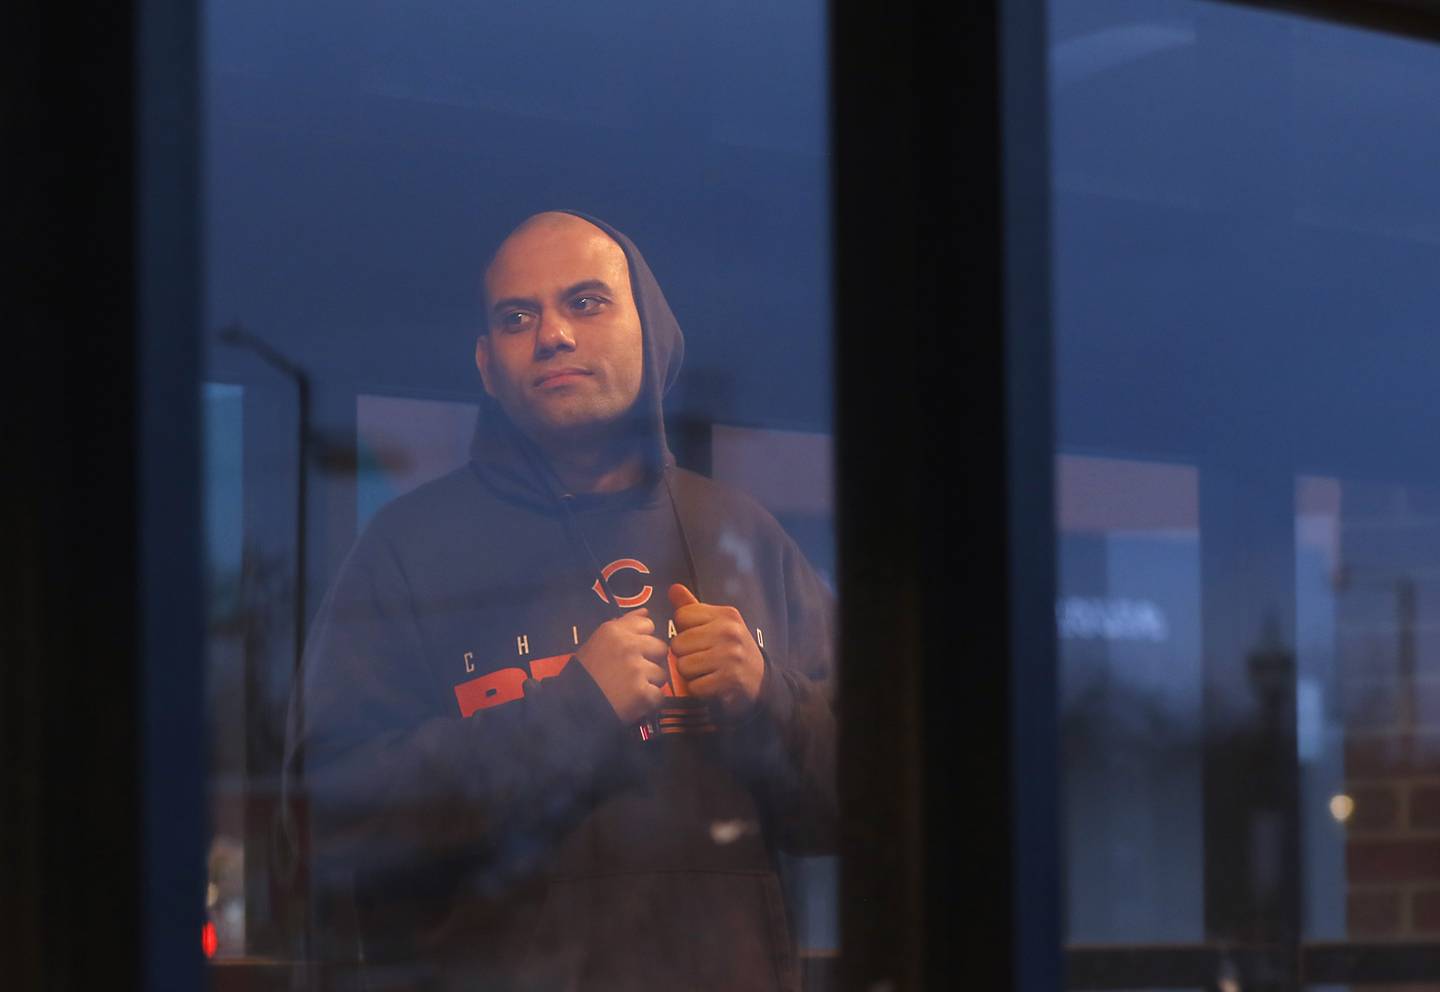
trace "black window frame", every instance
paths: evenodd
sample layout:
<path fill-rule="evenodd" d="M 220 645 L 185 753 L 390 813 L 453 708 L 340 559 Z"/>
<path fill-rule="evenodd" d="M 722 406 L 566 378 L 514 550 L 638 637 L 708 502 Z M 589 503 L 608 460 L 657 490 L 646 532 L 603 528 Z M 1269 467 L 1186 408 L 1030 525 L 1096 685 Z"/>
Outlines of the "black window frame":
<path fill-rule="evenodd" d="M 843 599 L 842 774 L 846 820 L 843 855 L 841 988 L 942 988 L 959 975 L 968 986 L 1036 991 L 1062 985 L 1054 629 L 1021 620 L 1050 614 L 1054 592 L 1044 2 L 994 0 L 948 9 L 911 0 L 870 7 L 836 2 L 830 4 L 840 586 Z M 6 661 L 0 705 L 14 813 L 0 819 L 11 905 L 2 930 L 7 972 L 22 988 L 201 987 L 205 816 L 198 406 L 201 268 L 199 4 L 121 0 L 83 14 L 26 2 L 8 34 L 7 132 L 17 209 L 9 228 L 23 266 L 9 270 L 30 361 L 13 363 L 5 401 L 19 456 L 6 497 L 13 561 L 1 601 Z M 1314 945 L 1253 967 L 1295 981 L 1397 980 L 1436 969 L 1434 945 Z M 1213 974 L 1212 947 L 1075 949 L 1067 957 L 1072 988 L 1154 987 Z M 1419 0 L 1225 1 L 1439 40 L 1440 5 Z M 948 439 L 964 459 L 934 457 Z"/>

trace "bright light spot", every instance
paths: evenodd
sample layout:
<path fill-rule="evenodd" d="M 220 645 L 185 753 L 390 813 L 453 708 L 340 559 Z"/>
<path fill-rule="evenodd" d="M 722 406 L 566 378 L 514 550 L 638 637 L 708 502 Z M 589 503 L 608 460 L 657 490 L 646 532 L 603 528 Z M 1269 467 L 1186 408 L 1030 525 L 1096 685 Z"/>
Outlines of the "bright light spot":
<path fill-rule="evenodd" d="M 1329 799 L 1329 809 L 1332 816 L 1338 823 L 1344 823 L 1350 818 L 1354 811 L 1354 802 L 1352 798 L 1343 794 L 1338 794 Z"/>
<path fill-rule="evenodd" d="M 732 820 L 713 821 L 710 827 L 711 840 L 718 845 L 727 845 L 736 841 L 748 833 L 753 832 L 754 828 L 752 824 L 744 820 L 736 819 Z"/>
<path fill-rule="evenodd" d="M 214 956 L 218 948 L 218 937 L 214 922 L 207 921 L 203 926 L 202 935 L 202 948 L 206 957 L 210 958 Z"/>
<path fill-rule="evenodd" d="M 214 908 L 218 901 L 219 893 L 219 888 L 214 882 L 210 882 L 207 887 L 206 904 L 207 908 Z"/>

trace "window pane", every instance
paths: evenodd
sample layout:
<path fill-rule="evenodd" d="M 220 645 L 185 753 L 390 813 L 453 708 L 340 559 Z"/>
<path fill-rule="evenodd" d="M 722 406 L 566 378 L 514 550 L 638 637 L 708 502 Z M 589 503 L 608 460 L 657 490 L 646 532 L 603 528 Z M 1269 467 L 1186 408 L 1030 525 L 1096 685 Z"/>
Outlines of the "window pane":
<path fill-rule="evenodd" d="M 527 983 L 693 987 L 697 974 L 736 988 L 826 988 L 839 950 L 833 753 L 834 587 L 825 6 L 817 1 L 689 9 L 643 0 L 574 7 L 510 2 L 303 6 L 211 0 L 206 5 L 207 504 L 210 526 L 211 893 L 205 944 L 217 978 L 298 987 L 515 987 Z"/>
<path fill-rule="evenodd" d="M 1433 325 L 1440 301 L 1440 191 L 1432 177 L 1440 152 L 1440 50 L 1431 44 L 1238 5 L 1184 0 L 1149 3 L 1050 1 L 1060 593 L 1058 609 L 1065 728 L 1068 938 L 1075 949 L 1101 944 L 1160 954 L 1171 944 L 1256 947 L 1273 957 L 1239 966 L 1237 982 L 1286 981 L 1307 941 L 1440 940 L 1440 841 L 1430 814 L 1440 715 L 1432 712 L 1432 630 L 1440 630 L 1431 584 L 1440 572 L 1440 541 L 1432 540 L 1440 479 L 1432 453 L 1440 347 Z"/>

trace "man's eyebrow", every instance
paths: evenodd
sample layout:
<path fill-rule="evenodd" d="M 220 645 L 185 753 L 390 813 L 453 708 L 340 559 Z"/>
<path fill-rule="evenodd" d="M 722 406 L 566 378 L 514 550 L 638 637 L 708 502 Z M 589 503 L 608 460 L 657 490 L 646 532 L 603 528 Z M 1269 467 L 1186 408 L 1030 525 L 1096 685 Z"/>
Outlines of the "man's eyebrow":
<path fill-rule="evenodd" d="M 599 279 L 590 279 L 579 282 L 568 287 L 561 293 L 563 297 L 568 298 L 587 291 L 596 291 L 614 295 L 614 292 L 607 283 Z"/>
<path fill-rule="evenodd" d="M 499 315 L 502 311 L 510 309 L 539 309 L 539 302 L 533 298 L 517 297 L 508 297 L 496 301 L 490 308 L 492 315 Z"/>

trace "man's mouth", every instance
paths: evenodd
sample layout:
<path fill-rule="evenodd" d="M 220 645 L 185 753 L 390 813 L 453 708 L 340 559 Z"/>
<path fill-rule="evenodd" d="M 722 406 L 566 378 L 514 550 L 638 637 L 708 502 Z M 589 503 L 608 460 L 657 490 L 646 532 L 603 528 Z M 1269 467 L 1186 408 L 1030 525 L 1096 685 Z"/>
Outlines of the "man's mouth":
<path fill-rule="evenodd" d="M 536 378 L 533 383 L 536 388 L 558 388 L 594 374 L 588 370 L 583 368 L 570 367 L 553 369 L 547 371 Z"/>

